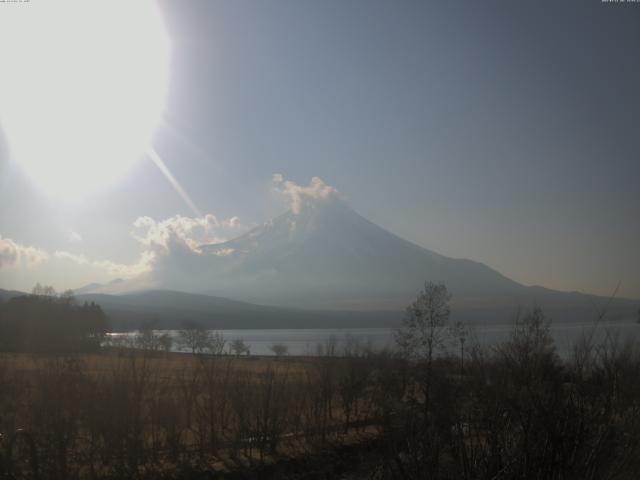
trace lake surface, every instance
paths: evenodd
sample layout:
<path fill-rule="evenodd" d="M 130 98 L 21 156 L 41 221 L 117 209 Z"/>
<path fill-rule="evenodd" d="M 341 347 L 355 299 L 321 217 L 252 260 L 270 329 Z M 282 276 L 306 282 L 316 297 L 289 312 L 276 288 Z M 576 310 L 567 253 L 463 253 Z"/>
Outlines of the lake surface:
<path fill-rule="evenodd" d="M 286 346 L 290 355 L 316 355 L 322 350 L 333 349 L 336 354 L 342 354 L 346 348 L 371 348 L 377 350 L 394 347 L 394 328 L 358 328 L 354 329 L 271 329 L 219 330 L 228 343 L 235 339 L 242 339 L 250 348 L 251 355 L 274 355 L 270 348 L 275 344 L 282 344 Z M 601 343 L 607 335 L 616 336 L 622 341 L 631 340 L 640 340 L 640 324 L 628 322 L 620 323 L 604 322 L 596 326 L 591 323 L 551 324 L 551 333 L 555 341 L 556 347 L 561 355 L 567 355 L 572 350 L 572 345 L 586 335 L 592 335 L 595 343 Z M 474 343 L 487 347 L 491 347 L 508 340 L 513 329 L 513 325 L 484 325 L 469 327 L 469 336 L 466 344 L 467 348 Z M 175 339 L 173 351 L 181 351 L 177 342 L 178 330 L 165 331 Z M 134 337 L 136 333 L 116 333 L 111 336 Z M 456 342 L 452 340 L 447 342 L 450 348 L 456 348 Z"/>

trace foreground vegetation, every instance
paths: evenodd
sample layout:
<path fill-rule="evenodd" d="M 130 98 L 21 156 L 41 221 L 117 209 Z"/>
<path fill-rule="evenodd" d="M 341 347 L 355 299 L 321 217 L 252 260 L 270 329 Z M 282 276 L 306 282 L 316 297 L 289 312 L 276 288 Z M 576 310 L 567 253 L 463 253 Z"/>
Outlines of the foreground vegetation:
<path fill-rule="evenodd" d="M 475 479 L 512 478 L 632 478 L 640 468 L 640 350 L 632 344 L 623 345 L 611 335 L 603 346 L 578 345 L 571 361 L 559 360 L 541 318 L 529 317 L 520 323 L 509 342 L 488 352 L 473 347 L 463 356 L 414 361 L 389 355 L 353 351 L 349 357 L 288 358 L 263 358 L 156 353 L 116 349 L 96 355 L 48 355 L 4 354 L 0 361 L 0 430 L 4 432 L 2 466 L 5 475 L 47 478 L 194 478 L 206 471 L 246 478 L 272 470 L 281 478 L 331 478 L 335 472 L 287 469 L 296 458 L 324 458 L 365 478 L 452 478 Z M 338 456 L 346 449 L 351 453 L 344 465 Z"/>
<path fill-rule="evenodd" d="M 199 353 L 198 341 L 191 354 L 160 351 L 153 336 L 145 337 L 153 349 L 104 348 L 94 353 L 5 353 L 0 356 L 0 478 L 103 479 L 130 478 L 311 478 L 432 479 L 633 479 L 640 468 L 640 347 L 610 334 L 597 346 L 588 335 L 574 347 L 571 358 L 558 357 L 543 313 L 536 309 L 516 321 L 510 340 L 487 350 L 471 343 L 463 326 L 447 329 L 449 295 L 443 286 L 428 284 L 409 309 L 397 336 L 399 352 L 375 352 L 352 343 L 342 351 L 324 347 L 315 358 L 230 356 Z M 456 354 L 441 354 L 445 334 L 457 344 Z M 28 311 L 50 300 L 36 298 Z M 93 333 L 81 336 L 82 345 Z"/>

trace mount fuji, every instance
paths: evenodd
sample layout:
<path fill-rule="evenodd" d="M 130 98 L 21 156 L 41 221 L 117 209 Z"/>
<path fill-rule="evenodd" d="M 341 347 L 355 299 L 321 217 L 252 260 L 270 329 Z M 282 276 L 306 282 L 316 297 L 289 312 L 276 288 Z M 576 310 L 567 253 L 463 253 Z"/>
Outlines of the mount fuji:
<path fill-rule="evenodd" d="M 200 246 L 201 253 L 213 259 L 211 270 L 206 282 L 211 292 L 258 302 L 299 307 L 367 309 L 392 307 L 403 305 L 413 297 L 426 281 L 444 282 L 456 298 L 480 298 L 490 296 L 515 294 L 524 287 L 482 264 L 469 260 L 448 258 L 409 242 L 387 231 L 362 217 L 338 198 L 307 202 L 298 212 L 291 210 L 231 241 Z"/>
<path fill-rule="evenodd" d="M 609 302 L 606 298 L 575 292 L 560 292 L 536 286 L 526 286 L 512 280 L 484 264 L 470 260 L 446 257 L 403 239 L 369 221 L 357 213 L 335 194 L 320 198 L 306 198 L 281 215 L 228 242 L 190 246 L 172 245 L 171 255 L 162 258 L 146 278 L 106 285 L 83 293 L 126 293 L 143 290 L 168 290 L 208 295 L 268 306 L 321 311 L 399 312 L 413 300 L 426 281 L 443 282 L 452 294 L 452 310 L 457 320 L 499 322 L 511 320 L 519 307 L 541 306 L 553 319 L 560 321 L 591 320 L 606 303 L 610 318 L 627 319 L 635 317 L 639 302 L 621 299 Z"/>

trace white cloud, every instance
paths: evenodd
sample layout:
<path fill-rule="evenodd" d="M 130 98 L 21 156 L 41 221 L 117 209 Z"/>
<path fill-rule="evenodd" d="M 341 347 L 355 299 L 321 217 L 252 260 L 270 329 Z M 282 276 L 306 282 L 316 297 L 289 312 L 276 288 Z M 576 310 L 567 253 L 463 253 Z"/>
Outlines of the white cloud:
<path fill-rule="evenodd" d="M 18 268 L 30 268 L 46 261 L 49 257 L 48 253 L 36 247 L 22 245 L 8 238 L 3 238 L 0 234 L 0 269 L 13 267 Z"/>
<path fill-rule="evenodd" d="M 231 236 L 236 236 L 245 228 L 235 216 L 221 220 L 211 213 L 200 217 L 175 216 L 159 221 L 147 216 L 137 218 L 133 224 L 133 236 L 144 246 L 137 261 L 130 264 L 117 263 L 110 260 L 92 258 L 83 254 L 60 250 L 50 253 L 39 248 L 22 245 L 11 239 L 0 236 L 0 269 L 31 269 L 35 271 L 35 267 L 46 262 L 52 264 L 47 268 L 67 268 L 58 266 L 53 267 L 52 260 L 71 262 L 78 266 L 101 271 L 103 275 L 118 277 L 131 278 L 153 272 L 154 268 L 164 268 L 168 263 L 159 264 L 159 260 L 164 257 L 168 262 L 188 261 L 189 256 L 196 259 L 202 254 L 199 245 L 221 243 Z M 82 236 L 72 230 L 67 238 L 69 242 L 78 243 L 82 241 Z M 215 253 L 219 256 L 229 255 L 233 250 L 225 249 Z"/>
<path fill-rule="evenodd" d="M 142 252 L 138 261 L 132 264 L 121 264 L 113 262 L 109 260 L 99 260 L 91 259 L 81 254 L 75 254 L 65 251 L 56 251 L 54 255 L 56 258 L 69 260 L 81 266 L 87 266 L 103 270 L 110 275 L 114 276 L 130 278 L 151 271 L 155 255 L 153 252 L 149 251 Z"/>
<path fill-rule="evenodd" d="M 211 253 L 214 255 L 222 257 L 232 255 L 235 251 L 235 249 L 231 248 L 220 248 L 213 250 Z"/>
<path fill-rule="evenodd" d="M 303 186 L 289 180 L 285 180 L 281 174 L 274 174 L 271 179 L 274 184 L 274 191 L 289 198 L 291 210 L 297 215 L 303 209 L 311 204 L 321 201 L 326 201 L 340 197 L 338 191 L 333 187 L 327 184 L 320 177 L 313 177 L 308 186 Z"/>
<path fill-rule="evenodd" d="M 224 242 L 228 239 L 228 234 L 235 235 L 244 228 L 240 223 L 238 217 L 232 217 L 228 219 L 218 219 L 214 214 L 208 214 L 201 217 L 187 217 L 178 215 L 167 219 L 158 221 L 148 216 L 140 217 L 133 224 L 134 228 L 133 235 L 140 243 L 160 253 L 167 252 L 175 245 L 182 245 L 197 254 L 202 253 L 199 247 L 203 244 L 212 244 Z"/>

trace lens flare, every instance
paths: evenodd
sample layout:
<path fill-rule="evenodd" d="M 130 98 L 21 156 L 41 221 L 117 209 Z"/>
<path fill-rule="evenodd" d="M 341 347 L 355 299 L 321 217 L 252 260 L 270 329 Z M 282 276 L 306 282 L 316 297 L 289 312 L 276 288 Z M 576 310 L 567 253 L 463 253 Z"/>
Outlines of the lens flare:
<path fill-rule="evenodd" d="M 9 3 L 0 16 L 0 55 L 3 65 L 0 77 L 0 124 L 8 141 L 11 156 L 42 191 L 56 197 L 76 199 L 100 190 L 117 181 L 148 149 L 154 132 L 163 112 L 168 81 L 169 40 L 157 5 L 152 0 L 116 1 L 61 0 L 54 2 Z"/>

